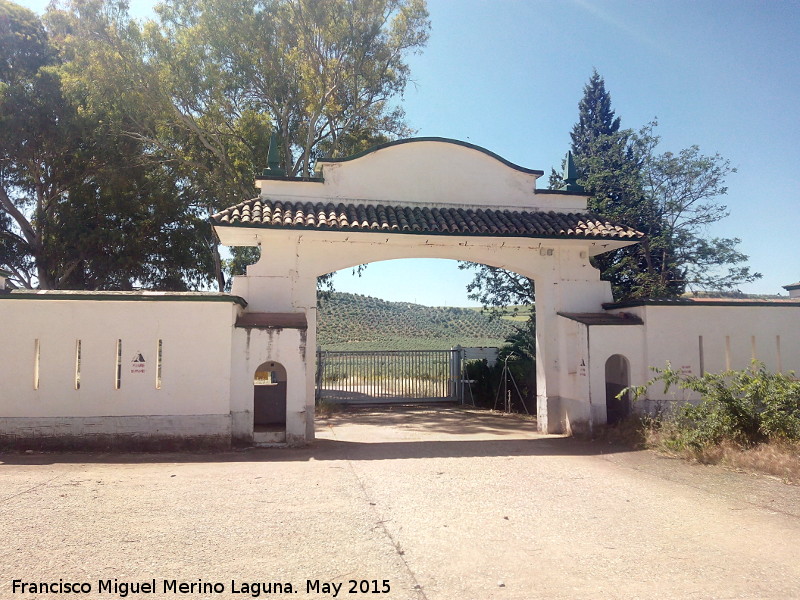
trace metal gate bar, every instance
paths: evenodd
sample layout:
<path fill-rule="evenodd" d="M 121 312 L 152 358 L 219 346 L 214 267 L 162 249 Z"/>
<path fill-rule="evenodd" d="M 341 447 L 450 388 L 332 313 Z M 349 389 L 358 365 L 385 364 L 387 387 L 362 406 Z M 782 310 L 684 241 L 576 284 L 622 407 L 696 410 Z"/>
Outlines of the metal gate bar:
<path fill-rule="evenodd" d="M 317 362 L 317 399 L 340 403 L 393 403 L 460 400 L 460 364 L 462 353 L 460 349 L 447 350 L 373 351 L 318 351 Z"/>

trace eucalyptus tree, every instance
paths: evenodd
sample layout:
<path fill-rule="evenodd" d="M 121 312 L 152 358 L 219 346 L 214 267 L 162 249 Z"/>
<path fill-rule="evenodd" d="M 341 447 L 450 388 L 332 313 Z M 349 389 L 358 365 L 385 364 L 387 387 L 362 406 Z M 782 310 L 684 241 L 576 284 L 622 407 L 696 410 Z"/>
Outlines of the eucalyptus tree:
<path fill-rule="evenodd" d="M 158 289 L 185 289 L 187 285 L 203 280 L 205 268 L 198 267 L 197 250 L 191 238 L 181 235 L 197 218 L 182 199 L 175 172 L 170 166 L 141 160 L 142 145 L 129 137 L 119 135 L 117 125 L 125 118 L 87 96 L 79 86 L 70 85 L 69 55 L 34 13 L 5 0 L 0 0 L 0 179 L 0 265 L 11 272 L 13 282 L 20 287 L 99 289 L 129 289 L 137 284 Z"/>
<path fill-rule="evenodd" d="M 34 226 L 34 218 L 41 223 L 46 213 L 49 188 L 46 174 L 48 163 L 47 158 L 57 158 L 59 150 L 51 148 L 54 140 L 47 139 L 48 130 L 43 131 L 45 139 L 32 136 L 33 127 L 45 128 L 52 120 L 46 117 L 58 110 L 60 96 L 54 76 L 43 69 L 54 61 L 54 52 L 49 44 L 46 32 L 39 19 L 32 11 L 5 0 L 0 0 L 0 132 L 0 241 L 0 266 L 12 273 L 12 281 L 21 286 L 30 286 L 37 276 L 48 286 L 52 277 L 45 265 L 45 231 Z M 39 256 L 39 265 L 32 262 L 32 256 Z"/>
<path fill-rule="evenodd" d="M 238 108 L 246 107 L 268 116 L 281 141 L 283 168 L 289 176 L 311 176 L 315 155 L 321 151 L 332 157 L 352 151 L 364 142 L 374 141 L 374 136 L 394 136 L 408 134 L 401 107 L 395 102 L 402 96 L 410 74 L 406 56 L 421 49 L 428 40 L 429 22 L 424 0 L 236 0 L 170 0 L 159 8 L 160 30 L 150 30 L 154 48 L 164 49 L 165 40 L 178 41 L 171 49 L 183 56 L 203 57 L 197 63 L 202 73 L 214 71 L 203 79 L 220 84 Z"/>
<path fill-rule="evenodd" d="M 129 113 L 124 133 L 142 143 L 151 159 L 172 164 L 182 174 L 183 184 L 199 207 L 209 213 L 254 195 L 253 175 L 266 165 L 269 135 L 276 135 L 281 147 L 281 169 L 273 173 L 310 178 L 318 155 L 341 156 L 409 132 L 399 102 L 409 78 L 408 55 L 420 51 L 428 39 L 429 23 L 425 0 L 168 0 L 156 6 L 156 18 L 140 24 L 128 16 L 125 3 L 118 0 L 72 0 L 52 18 L 62 20 L 65 45 L 73 47 L 72 73 L 75 85 L 84 85 L 100 103 L 111 103 Z M 212 237 L 205 239 L 215 259 L 217 284 L 224 285 L 219 254 Z M 241 249 L 235 249 L 232 264 L 241 265 Z"/>

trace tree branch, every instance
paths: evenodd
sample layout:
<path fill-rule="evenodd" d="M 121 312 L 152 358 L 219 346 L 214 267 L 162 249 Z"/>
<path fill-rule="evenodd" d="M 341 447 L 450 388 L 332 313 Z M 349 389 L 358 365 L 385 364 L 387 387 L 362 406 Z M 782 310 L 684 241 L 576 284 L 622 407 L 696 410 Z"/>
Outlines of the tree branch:
<path fill-rule="evenodd" d="M 36 232 L 31 223 L 11 200 L 5 188 L 0 185 L 0 204 L 5 210 L 15 221 L 20 228 L 28 244 L 32 247 L 37 247 L 37 239 Z"/>

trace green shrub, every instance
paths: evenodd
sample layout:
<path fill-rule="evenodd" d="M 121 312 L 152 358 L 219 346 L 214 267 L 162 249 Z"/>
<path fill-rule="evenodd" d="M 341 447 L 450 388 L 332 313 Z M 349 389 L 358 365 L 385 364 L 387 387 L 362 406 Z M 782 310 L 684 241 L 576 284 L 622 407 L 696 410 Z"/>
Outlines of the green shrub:
<path fill-rule="evenodd" d="M 511 391 L 511 412 L 536 414 L 535 366 L 534 361 L 526 357 L 516 357 L 508 362 L 507 382 L 503 382 L 503 362 L 499 361 L 493 366 L 488 365 L 486 360 L 475 360 L 467 361 L 465 365 L 465 378 L 474 382 L 470 386 L 470 391 L 465 393 L 467 402 L 473 400 L 477 406 L 500 410 L 504 410 L 505 400 L 502 396 L 502 388 Z"/>
<path fill-rule="evenodd" d="M 708 373 L 700 377 L 684 376 L 673 370 L 669 364 L 665 369 L 654 369 L 657 375 L 644 386 L 631 390 L 635 398 L 643 396 L 649 387 L 659 382 L 665 385 L 665 393 L 673 386 L 698 393 L 701 397 L 698 403 L 687 403 L 678 408 L 672 417 L 662 424 L 663 439 L 667 446 L 677 450 L 688 449 L 699 450 L 728 441 L 744 447 L 768 441 L 800 441 L 800 383 L 793 374 L 769 373 L 763 364 L 754 361 L 750 368 L 743 371 L 728 371 L 717 374 Z"/>

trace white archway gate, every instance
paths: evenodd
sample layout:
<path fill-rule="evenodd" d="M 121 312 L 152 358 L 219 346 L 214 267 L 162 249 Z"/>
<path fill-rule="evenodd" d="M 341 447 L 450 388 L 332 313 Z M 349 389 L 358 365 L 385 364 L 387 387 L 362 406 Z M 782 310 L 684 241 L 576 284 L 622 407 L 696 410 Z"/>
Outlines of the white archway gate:
<path fill-rule="evenodd" d="M 543 432 L 562 432 L 587 424 L 605 422 L 605 402 L 593 404 L 591 398 L 605 398 L 605 382 L 587 377 L 577 386 L 562 367 L 569 350 L 559 334 L 558 314 L 602 312 L 602 303 L 612 301 L 610 286 L 588 262 L 591 256 L 637 242 L 641 233 L 601 220 L 586 212 L 586 196 L 580 193 L 536 189 L 536 180 L 543 172 L 522 168 L 476 146 L 446 139 L 421 138 L 390 143 L 348 159 L 319 161 L 322 177 L 308 181 L 267 175 L 256 180 L 262 195 L 211 217 L 221 244 L 261 247 L 261 259 L 233 282 L 232 293 L 247 299 L 251 321 L 300 323 L 296 325 L 262 327 L 242 325 L 234 336 L 231 397 L 234 437 L 248 435 L 247 407 L 252 395 L 252 374 L 258 365 L 272 359 L 287 368 L 287 442 L 296 443 L 313 440 L 314 370 L 316 343 L 316 280 L 319 275 L 364 263 L 401 258 L 440 258 L 473 261 L 510 270 L 536 281 L 538 424 Z M 248 373 L 239 384 L 239 373 Z"/>

